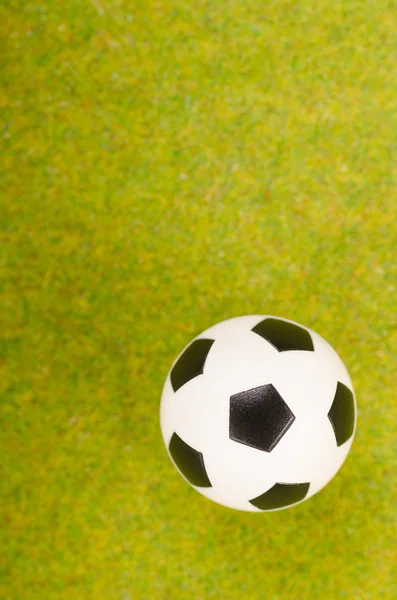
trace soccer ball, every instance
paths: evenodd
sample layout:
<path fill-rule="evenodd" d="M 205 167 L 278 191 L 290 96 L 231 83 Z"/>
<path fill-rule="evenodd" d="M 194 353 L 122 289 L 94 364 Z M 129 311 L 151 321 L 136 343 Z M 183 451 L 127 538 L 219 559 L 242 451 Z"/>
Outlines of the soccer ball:
<path fill-rule="evenodd" d="M 183 477 L 200 493 L 219 504 L 245 511 L 271 511 L 286 508 L 308 499 L 326 485 L 339 470 L 351 447 L 356 425 L 356 403 L 352 383 L 344 364 L 330 345 L 315 332 L 292 321 L 272 316 L 249 315 L 226 320 L 202 332 L 184 349 L 174 363 L 166 379 L 161 400 L 160 416 L 163 439 L 172 461 Z"/>

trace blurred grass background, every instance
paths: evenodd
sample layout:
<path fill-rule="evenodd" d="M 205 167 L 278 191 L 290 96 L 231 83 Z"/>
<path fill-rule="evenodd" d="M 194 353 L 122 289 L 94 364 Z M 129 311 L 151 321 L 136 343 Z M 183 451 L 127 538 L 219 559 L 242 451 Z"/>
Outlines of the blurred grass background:
<path fill-rule="evenodd" d="M 196 0 L 71 0 L 64 2 L 7 0 L 1 4 L 1 216 L 2 226 L 1 395 L 1 554 L 0 597 L 6 600 L 57 599 L 173 600 L 217 598 L 222 600 L 391 599 L 397 598 L 396 560 L 397 484 L 396 325 L 397 15 L 393 1 Z M 359 426 L 351 455 L 335 480 L 319 495 L 295 509 L 262 515 L 234 512 L 208 502 L 186 485 L 168 461 L 159 432 L 158 405 L 162 384 L 172 360 L 192 336 L 219 320 L 246 313 L 274 314 L 301 321 L 332 342 L 351 372 L 359 403 Z"/>

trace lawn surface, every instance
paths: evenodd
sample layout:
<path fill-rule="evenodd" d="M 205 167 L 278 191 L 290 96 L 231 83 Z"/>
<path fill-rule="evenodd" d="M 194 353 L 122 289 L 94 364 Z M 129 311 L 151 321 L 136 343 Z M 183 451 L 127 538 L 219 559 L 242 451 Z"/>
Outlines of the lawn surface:
<path fill-rule="evenodd" d="M 0 9 L 3 39 L 0 70 L 1 146 L 2 296 L 1 325 L 1 547 L 0 597 L 5 600 L 173 600 L 396 599 L 396 563 L 397 481 L 396 191 L 397 177 L 397 14 L 392 0 L 299 1 L 227 0 L 69 0 L 65 2 L 5 0 Z M 161 387 L 172 361 L 191 337 L 219 320 L 246 313 L 275 314 L 303 322 L 334 344 L 352 375 L 359 406 L 359 425 L 351 453 L 339 475 L 316 497 L 291 510 L 259 515 L 227 510 L 204 499 L 182 480 L 167 457 L 159 431 L 158 410 Z"/>

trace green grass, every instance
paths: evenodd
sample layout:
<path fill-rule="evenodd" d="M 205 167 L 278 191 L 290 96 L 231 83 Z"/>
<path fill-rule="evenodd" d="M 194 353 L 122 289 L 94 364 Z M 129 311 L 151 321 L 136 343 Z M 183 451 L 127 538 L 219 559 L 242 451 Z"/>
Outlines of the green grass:
<path fill-rule="evenodd" d="M 298 1 L 71 0 L 65 2 L 6 0 L 0 8 L 2 26 L 1 145 L 2 296 L 1 325 L 1 552 L 0 597 L 5 600 L 142 600 L 228 600 L 395 599 L 397 595 L 396 565 L 397 477 L 396 192 L 397 176 L 397 15 L 392 0 Z M 158 405 L 163 381 L 174 357 L 195 334 L 219 320 L 246 313 L 276 314 L 297 320 L 317 330 L 336 347 L 352 374 L 359 405 L 359 426 L 351 454 L 339 475 L 322 493 L 295 509 L 262 515 L 227 510 L 204 499 L 183 482 L 167 458 L 159 432 Z"/>

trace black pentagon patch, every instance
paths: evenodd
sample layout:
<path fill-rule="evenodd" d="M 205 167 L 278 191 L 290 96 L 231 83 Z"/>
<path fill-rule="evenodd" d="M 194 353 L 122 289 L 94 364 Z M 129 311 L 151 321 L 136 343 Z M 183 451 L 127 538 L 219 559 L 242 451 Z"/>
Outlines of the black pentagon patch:
<path fill-rule="evenodd" d="M 206 472 L 202 453 L 194 449 L 186 443 L 175 433 L 172 436 L 169 446 L 169 450 L 172 457 L 177 466 L 182 473 L 191 484 L 198 487 L 212 487 Z"/>
<path fill-rule="evenodd" d="M 262 510 L 271 510 L 286 507 L 296 503 L 304 499 L 309 489 L 310 483 L 304 483 L 291 484 L 281 483 L 276 483 L 273 487 L 263 494 L 251 500 L 250 503 L 254 506 Z"/>
<path fill-rule="evenodd" d="M 349 439 L 353 433 L 354 428 L 355 410 L 353 393 L 349 388 L 340 382 L 338 382 L 336 391 L 332 406 L 328 414 L 328 419 L 330 420 L 336 438 L 337 446 L 341 445 Z"/>
<path fill-rule="evenodd" d="M 314 351 L 314 346 L 311 336 L 307 330 L 293 323 L 274 318 L 266 318 L 255 326 L 252 331 L 266 340 L 276 348 L 280 352 L 296 350 L 310 351 Z"/>
<path fill-rule="evenodd" d="M 175 392 L 186 383 L 197 376 L 203 373 L 205 362 L 209 352 L 215 340 L 207 339 L 199 339 L 194 341 L 190 344 L 179 358 L 172 369 L 170 374 L 171 382 L 174 392 Z"/>
<path fill-rule="evenodd" d="M 295 416 L 272 384 L 268 384 L 232 395 L 230 399 L 229 424 L 229 436 L 232 440 L 266 452 L 271 452 L 294 422 Z"/>

